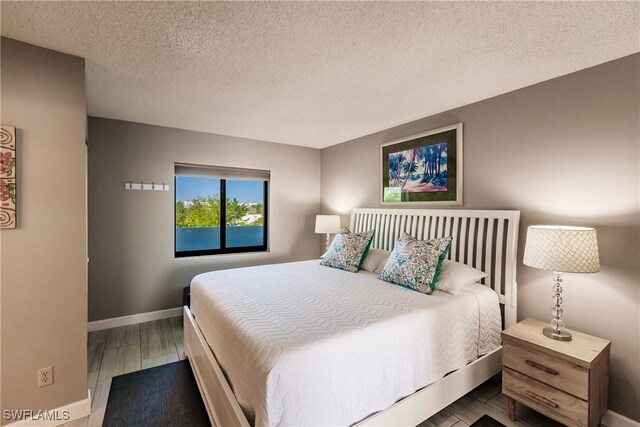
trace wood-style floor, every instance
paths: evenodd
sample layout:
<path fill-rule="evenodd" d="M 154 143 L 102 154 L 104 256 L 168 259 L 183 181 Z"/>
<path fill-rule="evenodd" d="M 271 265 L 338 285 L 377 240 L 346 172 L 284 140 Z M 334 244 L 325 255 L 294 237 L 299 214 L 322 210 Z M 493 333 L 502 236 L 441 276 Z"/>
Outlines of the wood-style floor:
<path fill-rule="evenodd" d="M 517 422 L 509 421 L 506 395 L 501 393 L 501 374 L 493 377 L 444 409 L 419 425 L 421 427 L 467 427 L 484 415 L 487 414 L 506 426 L 545 427 L 562 427 L 562 425 L 536 412 L 521 404 L 516 405 Z"/>
<path fill-rule="evenodd" d="M 92 402 L 92 414 L 88 417 L 65 424 L 64 427 L 76 427 L 101 426 L 103 420 L 112 377 L 131 372 L 177 361 L 184 358 L 182 316 L 139 324 L 92 332 L 88 335 L 88 386 L 91 390 Z M 517 405 L 518 421 L 513 422 L 508 419 L 507 398 L 501 391 L 501 376 L 497 375 L 421 424 L 420 427 L 467 427 L 486 413 L 506 426 L 539 427 L 553 427 L 561 425 L 553 421 L 520 404 Z"/>
<path fill-rule="evenodd" d="M 123 374 L 178 361 L 184 358 L 182 317 L 176 317 L 165 319 L 93 332 L 88 333 L 88 387 L 91 391 L 92 401 L 92 412 L 91 416 L 63 425 L 67 427 L 96 427 L 102 425 L 112 377 Z"/>

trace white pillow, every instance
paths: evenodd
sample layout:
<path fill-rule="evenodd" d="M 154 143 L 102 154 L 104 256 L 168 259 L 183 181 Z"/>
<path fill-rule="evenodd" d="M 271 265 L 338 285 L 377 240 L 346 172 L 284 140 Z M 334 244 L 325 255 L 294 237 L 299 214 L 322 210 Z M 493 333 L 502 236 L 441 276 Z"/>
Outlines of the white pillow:
<path fill-rule="evenodd" d="M 469 266 L 450 260 L 444 260 L 436 286 L 436 289 L 450 293 L 455 295 L 470 285 L 479 281 L 488 275 L 488 274 Z"/>
<path fill-rule="evenodd" d="M 382 269 L 388 258 L 391 253 L 390 251 L 383 250 L 374 248 L 370 248 L 368 252 L 364 262 L 361 268 L 367 271 L 378 274 Z"/>

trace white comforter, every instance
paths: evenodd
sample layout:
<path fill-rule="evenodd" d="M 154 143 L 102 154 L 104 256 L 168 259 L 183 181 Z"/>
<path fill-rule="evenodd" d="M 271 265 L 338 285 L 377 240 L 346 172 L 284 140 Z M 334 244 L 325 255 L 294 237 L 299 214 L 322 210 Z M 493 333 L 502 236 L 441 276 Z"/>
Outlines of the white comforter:
<path fill-rule="evenodd" d="M 192 282 L 192 312 L 215 355 L 248 419 L 257 426 L 350 425 L 439 379 L 498 346 L 500 342 L 500 316 L 497 295 L 491 289 L 476 284 L 456 296 L 439 291 L 430 296 L 384 282 L 366 271 L 355 274 L 319 265 L 319 260 L 308 261 L 211 272 L 196 276 Z"/>

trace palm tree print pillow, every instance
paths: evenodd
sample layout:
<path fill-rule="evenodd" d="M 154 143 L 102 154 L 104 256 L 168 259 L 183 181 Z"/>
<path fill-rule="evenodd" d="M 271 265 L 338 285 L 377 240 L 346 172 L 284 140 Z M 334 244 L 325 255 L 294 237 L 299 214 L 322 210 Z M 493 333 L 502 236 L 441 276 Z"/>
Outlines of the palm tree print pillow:
<path fill-rule="evenodd" d="M 430 295 L 435 287 L 442 263 L 450 247 L 451 237 L 438 238 L 425 241 L 418 240 L 405 232 L 396 242 L 394 248 L 378 278 L 382 280 L 399 285 Z"/>
<path fill-rule="evenodd" d="M 356 233 L 350 232 L 347 228 L 343 228 L 335 237 L 328 250 L 322 257 L 320 264 L 331 267 L 357 273 L 361 267 L 371 243 L 374 234 L 374 230 Z"/>

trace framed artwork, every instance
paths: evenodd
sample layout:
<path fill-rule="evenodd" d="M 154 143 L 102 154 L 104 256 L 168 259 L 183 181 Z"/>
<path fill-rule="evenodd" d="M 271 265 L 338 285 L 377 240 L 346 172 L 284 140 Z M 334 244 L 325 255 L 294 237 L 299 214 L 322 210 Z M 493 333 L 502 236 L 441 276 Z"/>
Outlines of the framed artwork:
<path fill-rule="evenodd" d="M 16 151 L 15 128 L 8 126 L 0 126 L 0 229 L 11 229 L 16 228 Z"/>
<path fill-rule="evenodd" d="M 380 195 L 382 204 L 428 203 L 432 205 L 462 205 L 463 142 L 462 123 L 455 124 L 386 143 L 381 145 L 381 174 Z"/>

